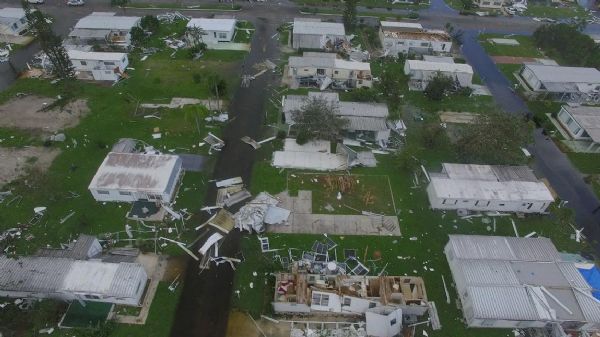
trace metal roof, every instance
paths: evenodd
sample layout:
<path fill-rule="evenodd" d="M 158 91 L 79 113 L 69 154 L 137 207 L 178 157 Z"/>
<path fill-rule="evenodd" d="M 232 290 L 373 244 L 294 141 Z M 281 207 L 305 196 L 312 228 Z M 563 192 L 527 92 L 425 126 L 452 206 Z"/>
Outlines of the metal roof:
<path fill-rule="evenodd" d="M 336 69 L 359 70 L 370 71 L 370 65 L 368 62 L 348 61 L 336 58 L 336 54 L 311 52 L 313 53 L 304 53 L 303 56 L 292 56 L 288 58 L 289 66 L 296 68 L 306 67 L 327 68 Z M 335 56 L 333 58 L 329 55 Z"/>
<path fill-rule="evenodd" d="M 420 23 L 408 22 L 403 22 L 385 21 L 381 21 L 380 23 L 381 27 L 388 28 L 406 28 L 419 29 L 423 29 L 422 25 Z"/>
<path fill-rule="evenodd" d="M 82 18 L 75 24 L 74 29 L 103 29 L 126 30 L 130 30 L 139 23 L 141 19 L 140 17 L 124 16 L 115 16 L 115 13 L 106 13 L 101 12 L 97 13 L 93 13 L 87 16 Z"/>
<path fill-rule="evenodd" d="M 443 171 L 449 179 L 462 179 L 490 181 L 524 181 L 537 182 L 538 180 L 532 170 L 527 166 L 515 166 L 493 165 L 461 164 L 449 163 L 442 163 Z"/>
<path fill-rule="evenodd" d="M 94 29 L 80 28 L 82 29 L 77 28 L 79 29 L 74 29 L 70 32 L 68 36 L 73 38 L 88 39 L 105 39 L 107 36 L 111 31 L 111 29 Z"/>
<path fill-rule="evenodd" d="M 524 287 L 518 286 L 511 287 L 509 286 L 473 286 L 468 288 L 469 295 L 473 303 L 473 313 L 475 318 L 492 318 L 512 320 L 535 320 L 539 319 L 536 308 L 531 301 L 528 292 Z"/>
<path fill-rule="evenodd" d="M 69 248 L 65 249 L 45 248 L 41 248 L 36 254 L 36 256 L 44 257 L 65 258 L 70 258 L 79 260 L 83 260 L 89 258 L 88 253 L 94 244 L 100 245 L 96 237 L 88 235 L 81 234 L 75 242 L 71 243 Z M 101 253 L 101 246 L 100 251 Z"/>
<path fill-rule="evenodd" d="M 187 24 L 186 28 L 196 27 L 201 29 L 205 31 L 224 31 L 229 32 L 235 30 L 236 20 L 234 19 L 223 19 L 225 18 L 220 19 L 200 18 L 192 18 Z"/>
<path fill-rule="evenodd" d="M 600 107 L 580 106 L 572 106 L 566 105 L 561 107 L 580 125 L 592 139 L 595 143 L 600 143 Z"/>
<path fill-rule="evenodd" d="M 298 20 L 294 20 L 293 29 L 293 34 L 318 35 L 330 35 L 345 36 L 345 32 L 344 25 L 340 23 L 326 22 L 314 21 Z"/>
<path fill-rule="evenodd" d="M 456 258 L 463 259 L 473 259 L 502 260 L 511 261 L 515 260 L 524 261 L 544 261 L 551 262 L 560 260 L 560 255 L 552 243 L 550 239 L 541 237 L 537 238 L 522 238 L 495 236 L 469 235 L 449 235 L 449 243 Z"/>
<path fill-rule="evenodd" d="M 519 285 L 519 281 L 513 271 L 509 262 L 499 260 L 495 261 L 483 260 L 458 260 L 457 264 L 466 282 L 472 285 L 492 285 L 500 283 L 506 285 Z"/>
<path fill-rule="evenodd" d="M 73 259 L 38 257 L 24 257 L 16 259 L 8 258 L 4 256 L 0 256 L 0 289 L 6 291 L 47 292 L 53 292 L 61 288 L 65 275 L 69 270 L 73 261 Z"/>
<path fill-rule="evenodd" d="M 181 161 L 178 156 L 165 154 L 122 153 L 118 153 L 110 152 L 104 160 L 92 180 L 89 186 L 90 189 L 106 189 L 129 190 L 135 191 L 140 190 L 160 193 L 164 192 L 167 187 L 170 178 L 174 171 L 179 170 L 181 166 Z"/>
<path fill-rule="evenodd" d="M 549 65 L 529 64 L 525 64 L 524 66 L 532 71 L 536 78 L 542 82 L 559 83 L 569 82 L 570 83 L 589 83 L 600 84 L 600 71 L 594 68 L 576 67 L 570 67 Z"/>
<path fill-rule="evenodd" d="M 108 52 L 90 52 L 75 50 L 68 50 L 67 52 L 70 59 L 73 60 L 82 60 L 87 61 L 85 60 L 96 61 L 112 61 L 119 62 L 124 59 L 127 55 L 126 53 Z"/>
<path fill-rule="evenodd" d="M 445 178 L 443 177 L 431 176 L 431 185 L 437 197 L 451 199 L 484 200 L 511 201 L 541 201 L 551 202 L 555 199 L 546 185 L 542 182 L 514 181 L 504 181 L 506 182 Z"/>
<path fill-rule="evenodd" d="M 389 129 L 386 123 L 386 118 L 370 117 L 344 116 L 342 117 L 348 121 L 348 125 L 344 128 L 351 130 L 364 131 L 384 131 Z"/>
<path fill-rule="evenodd" d="M 440 62 L 432 62 L 417 60 L 406 60 L 407 64 L 410 70 L 431 71 L 447 72 L 456 73 L 464 73 L 473 74 L 473 70 L 471 66 L 467 64 L 454 63 Z"/>
<path fill-rule="evenodd" d="M 23 9 L 21 8 L 17 8 L 8 7 L 0 9 L 0 18 L 20 19 L 24 17 L 25 17 L 25 13 Z"/>

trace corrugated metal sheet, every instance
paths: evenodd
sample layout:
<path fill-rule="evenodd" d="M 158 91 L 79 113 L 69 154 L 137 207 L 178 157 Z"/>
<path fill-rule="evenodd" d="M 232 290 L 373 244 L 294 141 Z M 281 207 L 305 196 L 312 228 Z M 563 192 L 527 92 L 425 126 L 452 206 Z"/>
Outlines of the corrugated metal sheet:
<path fill-rule="evenodd" d="M 560 261 L 560 255 L 559 253 L 550 239 L 541 237 L 537 238 L 525 238 L 507 237 L 507 241 L 518 260 L 525 261 Z"/>
<path fill-rule="evenodd" d="M 490 167 L 494 173 L 497 177 L 499 181 L 524 181 L 537 182 L 538 180 L 532 170 L 527 166 L 512 166 L 494 165 Z"/>
<path fill-rule="evenodd" d="M 583 289 L 592 289 L 582 275 L 576 267 L 574 263 L 570 262 L 566 262 L 564 263 L 557 263 L 557 265 L 567 281 L 571 286 Z"/>
<path fill-rule="evenodd" d="M 139 263 L 120 263 L 110 287 L 109 294 L 116 297 L 134 297 L 137 291 L 137 288 L 142 280 L 142 287 L 145 286 L 145 281 L 147 277 L 145 270 Z"/>
<path fill-rule="evenodd" d="M 37 257 L 25 257 L 17 259 L 12 259 L 2 256 L 0 259 L 0 289 L 8 291 L 43 292 L 54 292 L 60 289 L 64 279 L 71 266 L 73 260 L 68 259 Z"/>
<path fill-rule="evenodd" d="M 514 260 L 527 261 L 560 261 L 560 255 L 550 240 L 546 238 L 522 238 L 491 236 L 467 235 L 450 235 L 450 242 L 455 257 L 462 259 Z"/>
<path fill-rule="evenodd" d="M 584 316 L 588 322 L 593 322 L 600 323 L 600 304 L 594 299 L 589 291 L 583 290 L 582 291 L 590 295 L 588 296 L 584 295 L 575 289 L 574 294 L 582 310 Z"/>
<path fill-rule="evenodd" d="M 46 248 L 42 248 L 35 254 L 38 256 L 45 257 L 64 258 L 68 258 L 80 260 L 88 259 L 88 253 L 92 247 L 97 241 L 96 237 L 87 235 L 81 234 L 78 238 L 76 242 L 71 243 L 69 248 L 65 249 Z"/>
<path fill-rule="evenodd" d="M 470 285 L 519 285 L 519 282 L 509 262 L 503 261 L 461 260 L 460 260 L 456 264 L 462 272 L 466 282 Z"/>
<path fill-rule="evenodd" d="M 473 310 L 475 318 L 492 319 L 521 320 L 538 320 L 538 315 L 536 309 L 529 299 L 527 292 L 524 287 L 520 286 L 511 287 L 509 286 L 479 286 L 477 287 L 469 287 L 468 289 L 473 306 Z"/>

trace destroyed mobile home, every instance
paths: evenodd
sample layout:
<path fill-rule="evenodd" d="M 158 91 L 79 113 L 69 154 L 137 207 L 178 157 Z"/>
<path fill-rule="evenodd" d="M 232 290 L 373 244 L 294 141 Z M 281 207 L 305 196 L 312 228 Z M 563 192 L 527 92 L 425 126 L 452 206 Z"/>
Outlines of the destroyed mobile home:
<path fill-rule="evenodd" d="M 304 52 L 302 56 L 293 56 L 289 57 L 289 63 L 287 68 L 284 73 L 284 81 L 288 83 L 291 88 L 306 87 L 317 87 L 323 90 L 330 87 L 336 89 L 372 88 L 373 80 L 370 64 L 366 62 L 351 61 L 340 59 L 336 53 Z"/>
<path fill-rule="evenodd" d="M 0 297 L 42 299 L 46 298 L 67 301 L 93 301 L 125 305 L 137 306 L 141 303 L 148 279 L 144 266 L 136 262 L 137 250 L 124 250 L 122 254 L 116 251 L 103 254 L 102 247 L 96 238 L 85 235 L 80 235 L 76 242 L 72 243 L 65 249 L 42 249 L 34 256 L 20 257 L 16 259 L 0 256 Z"/>
<path fill-rule="evenodd" d="M 75 25 L 73 29 L 68 36 L 67 44 L 76 45 L 108 45 L 126 48 L 131 47 L 131 31 L 133 27 L 138 27 L 141 21 L 141 17 L 118 16 L 113 12 L 94 12 L 89 15 L 80 19 Z"/>

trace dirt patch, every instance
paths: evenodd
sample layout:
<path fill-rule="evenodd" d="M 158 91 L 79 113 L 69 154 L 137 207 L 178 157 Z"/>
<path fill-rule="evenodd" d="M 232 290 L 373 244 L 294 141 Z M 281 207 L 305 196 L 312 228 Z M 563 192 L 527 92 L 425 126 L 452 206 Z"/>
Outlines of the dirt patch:
<path fill-rule="evenodd" d="M 77 125 L 81 117 L 85 115 L 89 110 L 86 100 L 81 99 L 70 102 L 62 108 L 58 107 L 47 111 L 42 111 L 43 108 L 55 101 L 55 99 L 41 96 L 28 95 L 20 98 L 15 98 L 0 106 L 0 126 L 10 128 L 43 130 L 52 133 L 59 131 L 63 129 L 73 127 Z"/>
<path fill-rule="evenodd" d="M 172 282 L 179 276 L 178 280 L 183 280 L 184 278 L 183 272 L 185 272 L 187 264 L 186 258 L 183 256 L 169 256 L 167 262 L 167 266 L 162 278 L 162 281 L 167 282 Z"/>
<path fill-rule="evenodd" d="M 42 172 L 46 171 L 60 151 L 59 149 L 52 149 L 41 147 L 27 147 L 22 149 L 0 148 L 0 187 L 26 174 L 29 168 L 35 169 Z"/>
<path fill-rule="evenodd" d="M 522 64 L 526 62 L 536 62 L 536 58 L 526 57 L 502 56 L 491 56 L 492 59 L 495 63 L 500 64 Z"/>

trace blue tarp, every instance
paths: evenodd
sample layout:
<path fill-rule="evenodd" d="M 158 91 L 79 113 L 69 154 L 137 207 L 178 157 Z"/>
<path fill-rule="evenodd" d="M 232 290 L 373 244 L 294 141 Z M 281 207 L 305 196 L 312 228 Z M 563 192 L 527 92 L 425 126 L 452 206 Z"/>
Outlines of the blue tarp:
<path fill-rule="evenodd" d="M 592 291 L 592 293 L 595 298 L 600 300 L 600 270 L 595 265 L 593 268 L 589 269 L 578 269 L 579 271 L 590 286 L 592 288 L 597 290 Z"/>

